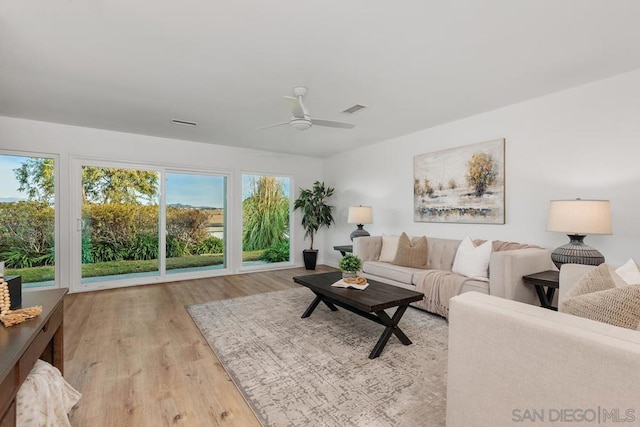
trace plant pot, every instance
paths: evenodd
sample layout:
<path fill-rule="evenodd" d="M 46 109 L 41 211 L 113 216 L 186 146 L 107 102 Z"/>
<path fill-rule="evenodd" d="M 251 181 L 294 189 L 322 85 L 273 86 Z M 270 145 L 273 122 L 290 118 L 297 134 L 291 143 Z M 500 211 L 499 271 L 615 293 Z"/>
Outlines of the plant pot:
<path fill-rule="evenodd" d="M 353 278 L 357 277 L 357 276 L 356 272 L 342 272 L 342 277 L 343 279 L 348 278 Z"/>
<path fill-rule="evenodd" d="M 317 261 L 318 251 L 319 250 L 303 250 L 303 257 L 305 265 L 306 270 L 315 270 Z"/>

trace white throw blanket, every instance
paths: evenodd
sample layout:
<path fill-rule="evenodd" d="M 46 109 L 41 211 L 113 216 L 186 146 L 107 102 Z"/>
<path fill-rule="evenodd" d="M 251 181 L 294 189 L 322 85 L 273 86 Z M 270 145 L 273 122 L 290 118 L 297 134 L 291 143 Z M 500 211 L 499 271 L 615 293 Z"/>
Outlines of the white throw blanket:
<path fill-rule="evenodd" d="M 66 382 L 57 368 L 41 360 L 37 360 L 35 365 L 18 391 L 16 400 L 17 408 L 17 427 L 46 427 L 71 426 L 68 417 L 69 412 L 81 398 L 81 394 Z"/>

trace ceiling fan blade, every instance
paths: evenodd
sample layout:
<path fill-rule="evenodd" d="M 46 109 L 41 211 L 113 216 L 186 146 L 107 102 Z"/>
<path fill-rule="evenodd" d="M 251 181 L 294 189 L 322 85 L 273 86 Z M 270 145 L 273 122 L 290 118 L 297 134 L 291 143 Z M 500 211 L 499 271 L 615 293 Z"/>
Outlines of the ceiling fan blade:
<path fill-rule="evenodd" d="M 303 107 L 299 99 L 295 97 L 287 96 L 282 97 L 290 104 L 291 111 L 293 116 L 298 117 L 304 118 L 305 112 Z"/>
<path fill-rule="evenodd" d="M 311 121 L 314 126 L 321 126 L 337 128 L 348 129 L 354 128 L 355 126 L 354 124 L 332 121 L 328 120 L 316 119 L 312 119 Z"/>
<path fill-rule="evenodd" d="M 257 128 L 256 130 L 260 130 L 274 127 L 286 125 L 289 125 L 289 122 L 285 122 L 281 123 L 273 124 Z"/>

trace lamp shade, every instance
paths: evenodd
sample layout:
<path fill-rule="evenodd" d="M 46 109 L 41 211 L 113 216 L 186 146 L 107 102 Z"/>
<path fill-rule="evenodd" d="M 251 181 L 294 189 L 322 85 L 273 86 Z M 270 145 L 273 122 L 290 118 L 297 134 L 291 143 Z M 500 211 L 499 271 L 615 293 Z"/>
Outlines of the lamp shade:
<path fill-rule="evenodd" d="M 348 213 L 348 223 L 353 224 L 372 224 L 372 206 L 358 206 L 356 207 L 350 207 Z"/>
<path fill-rule="evenodd" d="M 554 200 L 550 202 L 550 207 L 548 217 L 547 231 L 560 232 L 572 235 L 612 234 L 610 211 L 610 204 L 608 200 L 586 200 L 576 199 L 574 200 Z"/>

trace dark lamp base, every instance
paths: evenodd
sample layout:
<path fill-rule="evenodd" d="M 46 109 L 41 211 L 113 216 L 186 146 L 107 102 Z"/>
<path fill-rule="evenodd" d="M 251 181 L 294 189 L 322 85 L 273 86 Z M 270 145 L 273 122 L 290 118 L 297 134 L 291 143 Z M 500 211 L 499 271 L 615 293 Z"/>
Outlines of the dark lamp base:
<path fill-rule="evenodd" d="M 604 256 L 597 250 L 587 245 L 583 241 L 586 235 L 568 235 L 570 239 L 569 243 L 559 247 L 554 250 L 551 255 L 552 260 L 558 269 L 560 269 L 562 265 L 570 263 L 597 266 L 605 262 Z"/>
<path fill-rule="evenodd" d="M 355 238 L 359 237 L 370 236 L 370 235 L 367 231 L 363 229 L 363 224 L 357 224 L 357 229 L 353 231 L 350 235 L 351 242 Z"/>

